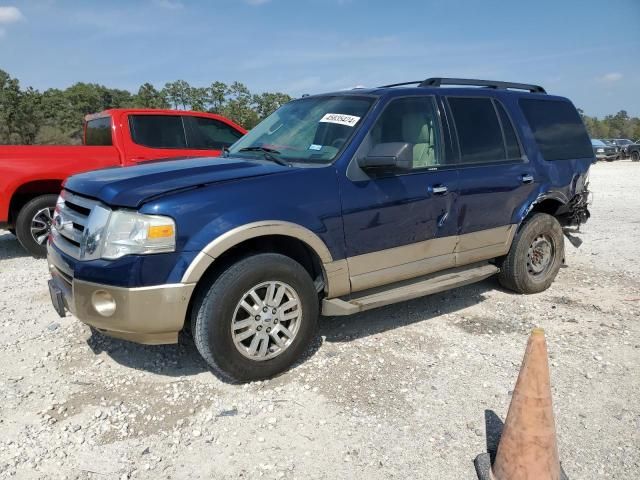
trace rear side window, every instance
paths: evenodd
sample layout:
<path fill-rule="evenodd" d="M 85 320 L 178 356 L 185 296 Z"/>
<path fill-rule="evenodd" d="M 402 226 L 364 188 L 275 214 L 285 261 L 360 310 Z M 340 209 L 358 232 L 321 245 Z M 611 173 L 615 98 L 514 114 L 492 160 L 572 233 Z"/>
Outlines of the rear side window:
<path fill-rule="evenodd" d="M 498 111 L 504 134 L 505 144 L 507 152 L 507 159 L 516 159 L 521 158 L 521 153 L 517 137 L 510 119 L 504 108 L 500 103 L 496 101 L 495 104 Z"/>
<path fill-rule="evenodd" d="M 103 117 L 91 120 L 86 123 L 85 140 L 85 145 L 92 146 L 112 146 L 111 117 Z"/>
<path fill-rule="evenodd" d="M 462 163 L 486 163 L 506 160 L 507 158 L 501 127 L 492 100 L 488 98 L 467 98 L 449 97 L 448 101 L 453 115 L 459 143 Z"/>
<path fill-rule="evenodd" d="M 535 140 L 545 160 L 551 161 L 593 157 L 593 152 L 588 134 L 577 111 L 571 103 L 564 101 L 529 99 L 520 99 L 519 103 L 526 118 L 533 132 Z"/>
<path fill-rule="evenodd" d="M 129 122 L 132 138 L 135 143 L 147 147 L 173 149 L 186 148 L 186 141 L 185 132 L 181 116 L 153 115 L 130 115 Z"/>
<path fill-rule="evenodd" d="M 198 149 L 206 149 L 221 150 L 222 148 L 230 146 L 243 136 L 243 134 L 225 123 L 215 119 L 202 117 L 191 117 L 185 117 L 185 122 L 190 123 L 191 127 L 189 130 L 189 148 Z"/>

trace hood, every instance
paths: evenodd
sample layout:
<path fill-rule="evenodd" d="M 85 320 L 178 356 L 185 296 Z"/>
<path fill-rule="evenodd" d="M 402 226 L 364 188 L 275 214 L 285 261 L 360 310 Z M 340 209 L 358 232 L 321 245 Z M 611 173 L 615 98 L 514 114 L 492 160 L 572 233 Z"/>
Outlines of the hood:
<path fill-rule="evenodd" d="M 288 171 L 293 170 L 291 168 L 261 161 L 236 158 L 207 157 L 203 158 L 191 158 L 154 162 L 130 167 L 99 170 L 72 176 L 66 180 L 64 188 L 73 192 L 100 200 L 108 205 L 135 208 L 152 198 L 174 192 L 215 183 Z"/>

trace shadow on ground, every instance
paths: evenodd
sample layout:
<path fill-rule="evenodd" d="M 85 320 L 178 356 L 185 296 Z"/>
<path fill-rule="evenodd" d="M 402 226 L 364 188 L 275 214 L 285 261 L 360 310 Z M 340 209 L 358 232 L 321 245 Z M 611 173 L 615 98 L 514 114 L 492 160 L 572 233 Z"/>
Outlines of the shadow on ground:
<path fill-rule="evenodd" d="M 345 342 L 377 334 L 416 323 L 431 320 L 445 314 L 452 313 L 480 303 L 484 301 L 486 292 L 496 289 L 498 285 L 497 281 L 492 278 L 478 283 L 405 302 L 395 304 L 354 315 L 346 317 L 332 317 L 323 319 L 321 323 L 320 332 L 330 342 Z"/>
<path fill-rule="evenodd" d="M 174 345 L 143 345 L 109 337 L 92 328 L 91 335 L 87 340 L 87 344 L 95 354 L 105 353 L 120 365 L 131 368 L 169 377 L 190 376 L 199 374 L 208 370 L 208 366 L 197 351 L 189 332 L 182 332 L 179 339 L 179 343 Z"/>
<path fill-rule="evenodd" d="M 7 231 L 0 230 L 0 260 L 6 260 L 18 258 L 29 257 L 28 253 L 25 251 L 19 243 L 16 237 Z"/>

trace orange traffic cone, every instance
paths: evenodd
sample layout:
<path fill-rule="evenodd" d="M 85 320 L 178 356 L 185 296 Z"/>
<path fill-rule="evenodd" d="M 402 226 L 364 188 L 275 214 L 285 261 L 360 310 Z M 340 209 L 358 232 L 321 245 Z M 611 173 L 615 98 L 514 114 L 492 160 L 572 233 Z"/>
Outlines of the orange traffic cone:
<path fill-rule="evenodd" d="M 562 469 L 559 461 L 551 393 L 547 350 L 543 329 L 535 328 L 530 335 L 521 367 L 497 450 L 495 460 L 492 467 L 488 453 L 480 455 L 475 462 L 477 472 L 480 480 L 561 480 L 567 478 Z"/>

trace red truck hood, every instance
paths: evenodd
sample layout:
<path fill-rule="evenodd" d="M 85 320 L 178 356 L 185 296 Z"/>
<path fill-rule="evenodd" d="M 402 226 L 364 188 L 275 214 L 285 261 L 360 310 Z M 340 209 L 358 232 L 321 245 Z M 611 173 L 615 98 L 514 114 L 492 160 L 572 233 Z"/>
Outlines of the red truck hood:
<path fill-rule="evenodd" d="M 137 208 L 150 199 L 170 193 L 214 183 L 287 171 L 291 168 L 271 163 L 235 158 L 206 157 L 153 162 L 131 167 L 100 170 L 72 176 L 65 183 L 65 188 L 73 192 L 100 200 L 108 205 L 133 208 Z"/>

